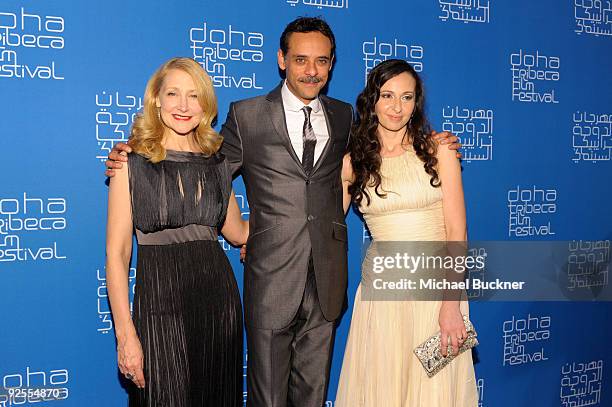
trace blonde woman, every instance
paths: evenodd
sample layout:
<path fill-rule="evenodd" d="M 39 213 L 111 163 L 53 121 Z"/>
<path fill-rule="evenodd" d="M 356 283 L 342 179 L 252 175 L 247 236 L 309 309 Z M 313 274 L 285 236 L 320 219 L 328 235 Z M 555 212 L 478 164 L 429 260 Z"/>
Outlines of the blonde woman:
<path fill-rule="evenodd" d="M 242 220 L 231 186 L 231 174 L 226 160 L 218 151 L 223 140 L 210 126 L 217 113 L 216 99 L 210 78 L 196 62 L 187 58 L 174 58 L 162 65 L 149 80 L 145 91 L 143 113 L 135 120 L 130 141 L 129 165 L 116 170 L 110 182 L 107 231 L 107 285 L 116 331 L 119 371 L 135 384 L 129 390 L 129 406 L 242 406 L 242 316 L 238 288 L 229 263 L 217 239 L 219 228 L 227 240 L 237 245 L 245 243 L 248 233 L 248 223 Z M 134 229 L 137 237 L 137 278 L 132 317 L 130 313 L 128 291 L 128 272 Z"/>

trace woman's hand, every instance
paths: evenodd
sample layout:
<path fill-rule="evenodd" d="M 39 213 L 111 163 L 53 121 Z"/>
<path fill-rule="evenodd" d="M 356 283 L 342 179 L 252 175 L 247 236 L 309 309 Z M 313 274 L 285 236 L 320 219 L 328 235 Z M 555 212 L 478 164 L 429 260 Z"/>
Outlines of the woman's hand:
<path fill-rule="evenodd" d="M 441 353 L 445 358 L 447 355 L 447 349 L 450 336 L 450 342 L 452 346 L 452 353 L 456 355 L 458 354 L 459 346 L 461 346 L 467 337 L 467 333 L 459 307 L 459 301 L 444 301 L 442 304 L 439 315 L 439 321 L 441 336 Z"/>
<path fill-rule="evenodd" d="M 129 334 L 124 339 L 118 340 L 117 352 L 118 354 L 118 364 L 120 372 L 129 380 L 131 380 L 140 388 L 145 388 L 145 383 L 143 369 L 143 353 L 140 341 L 136 334 Z"/>

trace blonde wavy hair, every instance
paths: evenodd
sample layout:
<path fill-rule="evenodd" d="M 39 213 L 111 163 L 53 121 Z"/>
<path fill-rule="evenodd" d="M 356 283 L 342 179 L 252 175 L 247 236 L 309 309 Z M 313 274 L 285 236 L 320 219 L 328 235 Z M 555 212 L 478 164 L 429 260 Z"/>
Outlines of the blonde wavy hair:
<path fill-rule="evenodd" d="M 194 131 L 194 140 L 203 153 L 209 156 L 214 154 L 220 149 L 223 139 L 212 127 L 212 123 L 217 115 L 217 102 L 211 79 L 202 67 L 191 58 L 173 58 L 164 63 L 153 75 L 149 80 L 145 90 L 143 111 L 135 118 L 128 143 L 134 151 L 148 158 L 151 162 L 156 163 L 166 158 L 166 151 L 162 144 L 165 129 L 165 125 L 162 123 L 156 102 L 160 93 L 165 78 L 170 70 L 177 69 L 190 75 L 195 85 L 198 101 L 203 111 L 203 118 Z"/>

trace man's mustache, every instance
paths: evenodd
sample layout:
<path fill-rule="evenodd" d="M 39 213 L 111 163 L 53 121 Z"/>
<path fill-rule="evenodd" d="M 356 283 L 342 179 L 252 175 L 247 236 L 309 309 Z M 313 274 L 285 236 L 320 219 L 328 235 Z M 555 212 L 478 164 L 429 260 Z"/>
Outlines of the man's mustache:
<path fill-rule="evenodd" d="M 300 83 L 301 82 L 308 83 L 320 83 L 323 79 L 319 77 L 315 76 L 307 76 L 305 77 L 299 78 Z"/>

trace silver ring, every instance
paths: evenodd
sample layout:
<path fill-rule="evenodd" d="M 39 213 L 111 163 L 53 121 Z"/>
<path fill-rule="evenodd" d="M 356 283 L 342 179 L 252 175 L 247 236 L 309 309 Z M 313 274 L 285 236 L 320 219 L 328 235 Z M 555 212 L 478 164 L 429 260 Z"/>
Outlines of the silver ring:
<path fill-rule="evenodd" d="M 125 374 L 126 379 L 131 380 L 132 380 L 134 379 L 134 375 L 133 374 L 128 372 L 128 373 Z"/>

